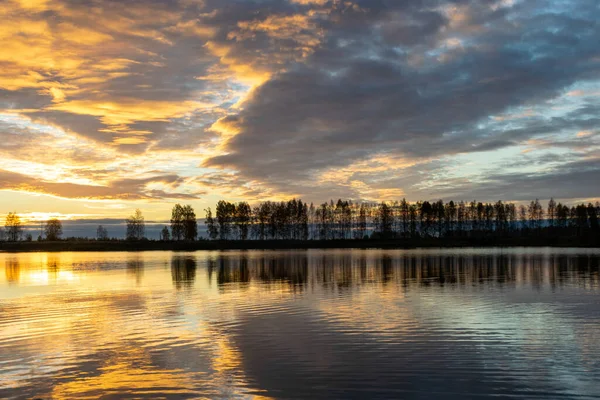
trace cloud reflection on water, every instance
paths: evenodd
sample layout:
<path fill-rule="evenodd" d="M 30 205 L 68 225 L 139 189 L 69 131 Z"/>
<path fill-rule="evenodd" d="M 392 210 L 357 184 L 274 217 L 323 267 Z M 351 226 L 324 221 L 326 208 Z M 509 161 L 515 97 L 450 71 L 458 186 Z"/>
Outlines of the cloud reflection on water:
<path fill-rule="evenodd" d="M 600 253 L 592 250 L 463 250 L 409 251 L 292 251 L 288 252 L 108 253 L 0 254 L 0 326 L 1 397 L 42 396 L 65 398 L 106 395 L 133 397 L 163 396 L 172 398 L 249 396 L 296 397 L 363 397 L 367 393 L 384 397 L 422 397 L 427 393 L 449 398 L 490 394 L 524 397 L 551 395 L 570 397 L 597 395 L 598 366 L 600 311 L 595 307 L 600 293 Z"/>

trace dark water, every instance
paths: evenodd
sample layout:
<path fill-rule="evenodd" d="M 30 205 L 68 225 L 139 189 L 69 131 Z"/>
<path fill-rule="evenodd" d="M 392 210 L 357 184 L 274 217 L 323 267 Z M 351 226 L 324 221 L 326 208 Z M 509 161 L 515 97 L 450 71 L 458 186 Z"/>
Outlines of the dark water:
<path fill-rule="evenodd" d="M 600 251 L 576 249 L 451 250 L 395 251 L 329 250 L 273 252 L 116 253 L 0 254 L 0 398 L 221 398 L 454 398 L 600 398 Z"/>

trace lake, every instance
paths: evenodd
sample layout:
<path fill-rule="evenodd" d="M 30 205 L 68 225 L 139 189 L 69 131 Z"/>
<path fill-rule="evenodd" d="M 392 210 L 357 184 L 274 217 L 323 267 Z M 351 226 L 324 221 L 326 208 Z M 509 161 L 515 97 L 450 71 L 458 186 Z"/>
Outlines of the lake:
<path fill-rule="evenodd" d="M 513 249 L 349 250 L 103 253 L 38 253 L 0 254 L 0 398 L 203 398 L 368 398 L 441 399 L 486 398 L 600 398 L 600 249 Z"/>

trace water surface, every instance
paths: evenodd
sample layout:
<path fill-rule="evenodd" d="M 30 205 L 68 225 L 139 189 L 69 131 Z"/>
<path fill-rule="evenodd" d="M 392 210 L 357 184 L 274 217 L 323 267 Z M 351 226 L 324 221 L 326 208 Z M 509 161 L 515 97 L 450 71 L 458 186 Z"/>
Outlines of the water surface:
<path fill-rule="evenodd" d="M 448 249 L 403 251 L 351 250 L 105 253 L 48 253 L 0 254 L 0 398 L 218 398 L 452 398 L 600 398 L 600 251 L 579 249 Z"/>

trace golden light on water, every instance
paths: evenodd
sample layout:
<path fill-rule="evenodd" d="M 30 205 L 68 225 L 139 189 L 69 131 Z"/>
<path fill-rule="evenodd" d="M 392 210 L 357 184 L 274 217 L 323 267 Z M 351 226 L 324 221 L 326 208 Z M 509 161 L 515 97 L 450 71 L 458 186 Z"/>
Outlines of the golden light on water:
<path fill-rule="evenodd" d="M 261 252 L 34 253 L 0 254 L 0 375 L 5 386 L 0 387 L 0 397 L 15 392 L 50 398 L 96 398 L 102 394 L 124 397 L 277 397 L 291 388 L 306 394 L 323 384 L 312 385 L 307 383 L 324 375 L 328 385 L 354 387 L 366 379 L 378 381 L 386 374 L 400 374 L 393 382 L 432 373 L 425 355 L 450 358 L 439 361 L 445 365 L 465 361 L 465 341 L 477 346 L 492 337 L 519 354 L 519 362 L 536 372 L 535 357 L 548 351 L 548 341 L 561 352 L 569 352 L 571 361 L 587 369 L 594 359 L 589 353 L 599 350 L 592 339 L 594 331 L 580 326 L 556 299 L 567 305 L 587 291 L 600 289 L 600 282 L 593 251 L 570 255 L 546 250 L 478 253 L 474 251 L 331 251 Z M 386 372 L 371 376 L 362 367 L 354 371 L 348 354 L 376 369 L 379 362 Z M 570 388 L 575 393 L 591 393 L 585 376 L 578 376 Z M 491 344 L 489 350 L 479 347 L 491 363 L 515 363 L 515 359 L 499 359 Z M 479 368 L 461 366 L 465 374 L 478 374 Z M 421 365 L 416 371 L 402 364 L 408 356 L 411 365 Z M 544 378 L 527 377 L 527 385 Z M 536 315 L 533 326 L 528 326 L 532 311 Z M 350 381 L 336 381 L 347 374 Z M 394 369 L 385 364 L 395 359 Z M 578 338 L 566 342 L 558 337 Z"/>
<path fill-rule="evenodd" d="M 106 359 L 104 364 L 100 368 L 100 375 L 73 381 L 55 386 L 52 391 L 52 398 L 64 399 L 75 398 L 86 398 L 93 399 L 99 396 L 105 396 L 118 393 L 131 392 L 152 396 L 159 396 L 183 394 L 189 394 L 193 387 L 193 383 L 184 375 L 182 370 L 157 370 L 152 366 L 151 361 L 143 350 L 132 346 L 122 348 L 122 350 L 112 358 Z"/>

